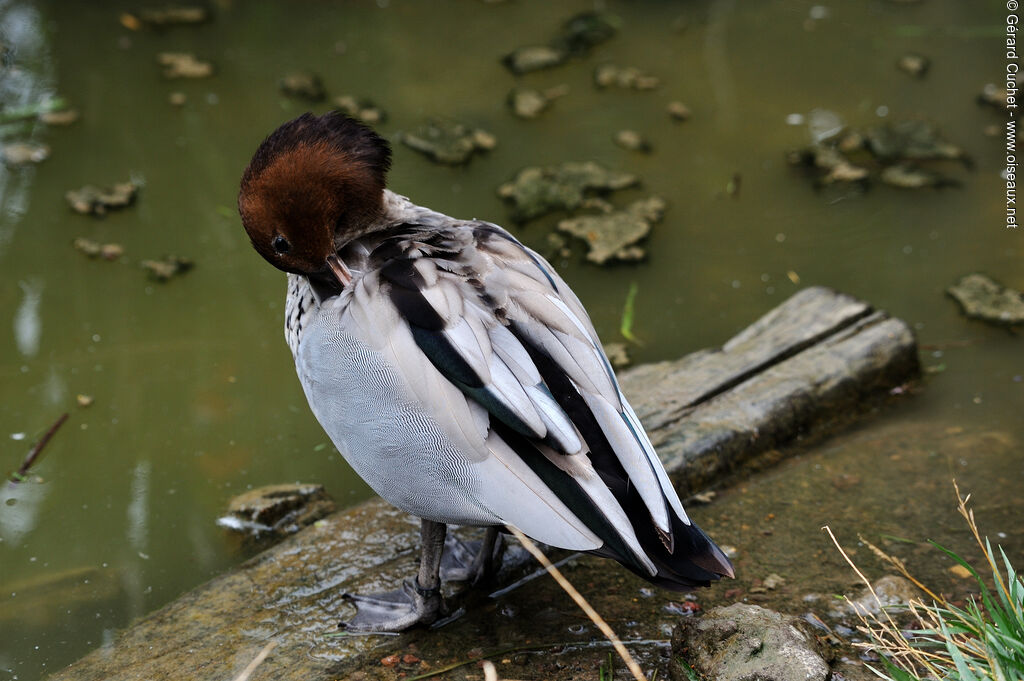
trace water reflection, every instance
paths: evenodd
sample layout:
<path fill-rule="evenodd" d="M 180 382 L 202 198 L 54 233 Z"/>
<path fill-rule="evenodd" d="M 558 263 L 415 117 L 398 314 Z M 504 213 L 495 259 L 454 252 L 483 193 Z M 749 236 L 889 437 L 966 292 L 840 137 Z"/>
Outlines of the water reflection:
<path fill-rule="evenodd" d="M 21 109 L 55 97 L 55 80 L 53 64 L 39 11 L 29 3 L 0 0 L 0 48 L 4 51 L 0 74 L 0 101 L 5 112 Z M 0 257 L 13 239 L 15 227 L 28 210 L 31 185 L 36 173 L 32 167 L 10 169 L 0 163 L 0 230 Z M 15 132 L 21 137 L 31 137 L 40 126 L 31 119 L 0 124 L 4 137 Z"/>
<path fill-rule="evenodd" d="M 146 556 L 149 528 L 148 529 L 151 464 L 148 460 L 137 462 L 133 472 L 130 495 L 130 501 L 127 508 L 128 527 L 126 532 L 129 545 L 144 558 Z"/>
<path fill-rule="evenodd" d="M 16 548 L 24 537 L 34 529 L 38 521 L 38 512 L 50 489 L 49 485 L 30 482 L 14 483 L 4 480 L 0 485 L 0 539 L 10 549 Z"/>
<path fill-rule="evenodd" d="M 26 282 L 18 282 L 23 294 L 22 302 L 15 315 L 13 325 L 16 344 L 20 353 L 27 357 L 33 357 L 38 353 L 42 325 L 39 311 L 42 297 L 43 283 L 37 280 Z"/>

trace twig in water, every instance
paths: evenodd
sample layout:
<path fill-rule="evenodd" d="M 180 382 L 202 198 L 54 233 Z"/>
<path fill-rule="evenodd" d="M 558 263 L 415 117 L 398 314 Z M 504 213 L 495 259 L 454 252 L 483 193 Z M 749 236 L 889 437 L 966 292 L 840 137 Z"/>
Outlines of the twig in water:
<path fill-rule="evenodd" d="M 636 681 L 646 681 L 642 671 L 636 661 L 622 643 L 615 633 L 607 623 L 532 541 L 516 528 L 509 525 L 508 529 L 533 556 L 545 567 L 562 589 L 566 591 L 575 602 L 589 617 L 611 643 L 613 647 L 626 664 Z"/>
<path fill-rule="evenodd" d="M 257 655 L 237 677 L 233 681 L 247 681 L 255 670 L 266 658 L 270 653 L 279 643 L 275 640 L 270 640 Z"/>
<path fill-rule="evenodd" d="M 12 473 L 9 479 L 12 485 L 16 484 L 24 480 L 27 473 L 30 468 L 35 462 L 49 441 L 60 427 L 68 419 L 69 415 L 66 411 L 50 427 L 38 442 L 37 442 L 26 456 L 20 467 L 16 472 Z"/>

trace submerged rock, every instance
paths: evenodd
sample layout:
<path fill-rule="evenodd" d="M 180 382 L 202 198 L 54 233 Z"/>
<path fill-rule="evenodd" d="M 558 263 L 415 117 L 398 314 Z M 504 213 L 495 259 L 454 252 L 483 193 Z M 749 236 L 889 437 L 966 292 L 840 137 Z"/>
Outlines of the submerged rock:
<path fill-rule="evenodd" d="M 229 503 L 227 515 L 217 519 L 217 524 L 230 530 L 256 536 L 271 536 L 279 538 L 292 534 L 333 512 L 336 508 L 335 503 L 320 484 L 281 484 L 260 487 L 233 498 Z"/>
<path fill-rule="evenodd" d="M 879 177 L 882 182 L 891 186 L 908 189 L 916 189 L 928 187 L 936 187 L 957 186 L 959 183 L 952 179 L 935 172 L 922 168 L 912 163 L 899 163 L 883 169 Z"/>
<path fill-rule="evenodd" d="M 550 107 L 551 102 L 567 93 L 568 89 L 564 84 L 541 91 L 533 88 L 513 88 L 508 95 L 507 102 L 514 114 L 521 118 L 530 119 L 536 118 L 541 113 Z"/>
<path fill-rule="evenodd" d="M 918 119 L 909 119 L 890 124 L 870 127 L 863 133 L 867 149 L 882 162 L 889 162 L 903 160 L 958 160 L 969 164 L 969 159 L 961 148 L 943 139 L 937 128 L 929 122 Z"/>
<path fill-rule="evenodd" d="M 342 95 L 334 98 L 332 101 L 337 110 L 370 125 L 375 125 L 383 122 L 387 119 L 387 115 L 385 111 L 370 100 L 366 99 L 359 99 L 350 95 Z"/>
<path fill-rule="evenodd" d="M 124 208 L 132 204 L 137 196 L 138 188 L 133 182 L 117 183 L 111 187 L 103 188 L 87 185 L 75 190 L 70 190 L 65 193 L 65 198 L 73 210 L 82 214 L 105 215 L 108 210 Z"/>
<path fill-rule="evenodd" d="M 502 58 L 502 62 L 509 70 L 518 75 L 559 65 L 566 61 L 570 55 L 564 49 L 543 45 L 534 45 L 516 49 Z"/>
<path fill-rule="evenodd" d="M 314 103 L 322 101 L 327 97 L 322 81 L 318 75 L 309 71 L 296 71 L 286 74 L 279 82 L 279 87 L 282 93 L 288 96 Z"/>
<path fill-rule="evenodd" d="M 897 68 L 906 73 L 916 78 L 923 78 L 932 64 L 928 57 L 915 53 L 909 53 L 904 55 L 897 60 Z"/>
<path fill-rule="evenodd" d="M 672 101 L 667 105 L 666 109 L 670 117 L 674 120 L 681 122 L 688 120 L 692 114 L 690 108 L 684 103 L 680 101 Z"/>
<path fill-rule="evenodd" d="M 13 142 L 3 145 L 0 149 L 0 155 L 6 164 L 15 166 L 41 162 L 49 157 L 50 151 L 50 147 L 44 144 L 29 142 Z"/>
<path fill-rule="evenodd" d="M 556 43 L 562 45 L 571 53 L 575 55 L 585 55 L 595 46 L 608 40 L 614 36 L 621 22 L 617 16 L 608 13 L 593 11 L 586 11 L 575 15 L 564 23 L 559 34 L 555 39 Z"/>
<path fill-rule="evenodd" d="M 977 102 L 981 105 L 989 106 L 1006 111 L 1008 109 L 1008 105 L 1014 102 L 1005 88 L 1002 88 L 990 83 L 985 85 L 982 91 L 977 97 Z"/>
<path fill-rule="evenodd" d="M 713 608 L 702 616 L 681 618 L 673 633 L 671 677 L 675 681 L 689 681 L 691 669 L 700 678 L 713 681 L 824 681 L 829 678 L 830 670 L 815 637 L 804 621 L 754 605 L 737 603 L 731 606 Z"/>
<path fill-rule="evenodd" d="M 164 67 L 163 76 L 170 79 L 188 78 L 193 79 L 204 78 L 212 76 L 214 71 L 212 63 L 200 60 L 192 53 L 164 52 L 157 55 L 157 63 Z"/>
<path fill-rule="evenodd" d="M 141 266 L 149 272 L 151 279 L 161 282 L 165 282 L 176 276 L 183 274 L 194 267 L 194 263 L 189 259 L 173 255 L 169 255 L 160 260 L 146 260 L 142 261 Z"/>
<path fill-rule="evenodd" d="M 522 170 L 509 182 L 498 187 L 498 195 L 511 202 L 513 206 L 512 220 L 524 222 L 555 211 L 564 210 L 570 211 L 580 206 L 588 195 L 604 193 L 633 186 L 640 182 L 636 176 L 609 170 L 593 161 L 581 162 L 568 162 L 557 166 L 529 167 Z"/>
<path fill-rule="evenodd" d="M 602 64 L 595 69 L 593 77 L 595 85 L 600 88 L 616 87 L 624 89 L 643 90 L 651 90 L 657 88 L 660 84 L 660 78 L 646 73 L 635 67 L 622 67 L 612 64 Z"/>
<path fill-rule="evenodd" d="M 965 315 L 991 323 L 1005 325 L 1014 325 L 1024 323 L 1024 293 L 1003 286 L 985 275 L 974 273 L 964 277 L 956 284 L 947 289 L 947 293 L 959 303 Z"/>
<path fill-rule="evenodd" d="M 934 126 L 925 121 L 912 119 L 859 130 L 836 128 L 816 137 L 816 143 L 803 149 L 787 152 L 788 164 L 813 169 L 817 185 L 827 185 L 837 183 L 867 183 L 872 180 L 902 188 L 944 187 L 958 185 L 957 181 L 929 168 L 920 166 L 921 162 L 956 160 L 970 167 L 971 161 L 961 148 L 943 139 Z"/>
<path fill-rule="evenodd" d="M 48 125 L 55 126 L 63 126 L 72 124 L 78 120 L 80 115 L 77 110 L 68 108 L 54 111 L 41 111 L 38 117 L 40 121 Z"/>
<path fill-rule="evenodd" d="M 891 613 L 897 610 L 906 610 L 910 600 L 919 598 L 919 593 L 914 585 L 906 578 L 894 575 L 885 575 L 873 583 L 871 589 L 864 588 L 861 594 L 854 598 L 838 601 L 838 605 L 833 609 L 831 615 L 838 618 L 854 615 L 880 615 L 883 609 Z"/>
<path fill-rule="evenodd" d="M 598 264 L 604 264 L 611 260 L 635 261 L 645 257 L 645 251 L 635 244 L 648 235 L 652 224 L 662 219 L 666 205 L 664 200 L 658 197 L 651 197 L 635 202 L 623 210 L 597 215 L 580 216 L 559 222 L 558 229 L 583 239 L 590 246 L 587 259 Z"/>
<path fill-rule="evenodd" d="M 619 20 L 613 15 L 601 12 L 586 11 L 573 16 L 563 24 L 559 33 L 546 45 L 533 45 L 519 48 L 503 57 L 502 62 L 509 70 L 518 75 L 559 65 L 565 62 L 570 56 L 582 56 L 588 53 L 592 47 L 609 39 L 616 33 Z"/>
<path fill-rule="evenodd" d="M 484 130 L 467 126 L 460 123 L 439 121 L 432 121 L 411 132 L 403 132 L 399 138 L 407 146 L 423 154 L 438 163 L 449 165 L 461 165 L 467 163 L 475 153 L 492 150 L 498 143 L 494 135 Z"/>
<path fill-rule="evenodd" d="M 105 260 L 111 261 L 116 260 L 124 254 L 124 248 L 119 244 L 113 243 L 103 244 L 81 236 L 73 241 L 73 247 L 80 252 L 91 258 L 95 258 L 99 257 Z"/>
<path fill-rule="evenodd" d="M 614 142 L 619 146 L 627 150 L 648 153 L 652 152 L 652 147 L 649 141 L 637 131 L 628 129 L 624 129 L 616 133 L 613 138 Z"/>

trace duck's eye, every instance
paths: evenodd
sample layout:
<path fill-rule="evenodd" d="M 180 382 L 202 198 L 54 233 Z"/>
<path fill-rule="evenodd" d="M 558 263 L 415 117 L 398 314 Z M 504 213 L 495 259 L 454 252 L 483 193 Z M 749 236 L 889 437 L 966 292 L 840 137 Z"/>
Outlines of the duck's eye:
<path fill-rule="evenodd" d="M 272 244 L 273 247 L 278 254 L 284 254 L 288 253 L 291 247 L 290 243 L 285 237 L 278 235 L 273 239 Z"/>

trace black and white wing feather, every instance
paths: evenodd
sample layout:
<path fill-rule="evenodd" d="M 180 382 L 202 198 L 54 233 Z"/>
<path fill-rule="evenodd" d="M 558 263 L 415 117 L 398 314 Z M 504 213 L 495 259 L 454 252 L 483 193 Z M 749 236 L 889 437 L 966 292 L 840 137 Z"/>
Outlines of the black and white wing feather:
<path fill-rule="evenodd" d="M 368 255 L 367 273 L 354 289 L 350 310 L 366 335 L 388 345 L 406 380 L 424 402 L 434 405 L 434 416 L 485 476 L 486 486 L 474 501 L 507 523 L 544 542 L 610 556 L 654 583 L 679 589 L 733 574 L 729 560 L 697 526 L 691 523 L 646 433 L 623 395 L 591 323 L 578 299 L 547 263 L 499 227 L 487 223 L 454 221 L 444 226 L 402 225 L 380 240 Z"/>

